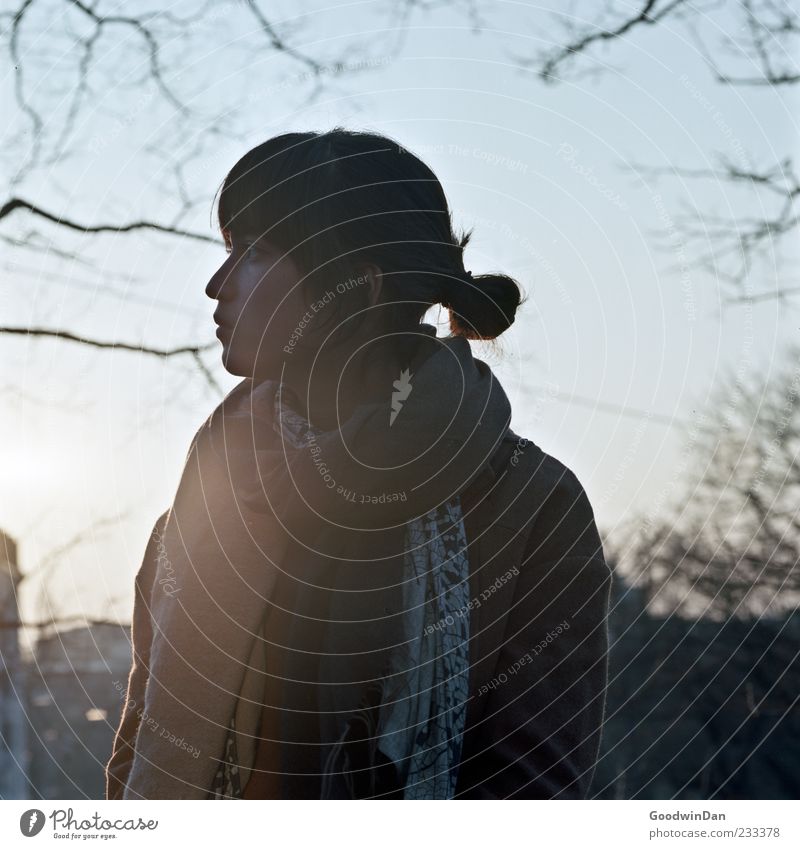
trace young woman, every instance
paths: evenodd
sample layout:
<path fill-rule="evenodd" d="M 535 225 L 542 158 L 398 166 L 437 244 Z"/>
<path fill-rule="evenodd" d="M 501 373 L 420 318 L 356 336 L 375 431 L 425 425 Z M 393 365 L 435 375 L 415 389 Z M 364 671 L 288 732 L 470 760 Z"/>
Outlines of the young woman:
<path fill-rule="evenodd" d="M 472 274 L 463 263 L 469 234 L 456 238 L 442 185 L 423 162 L 387 136 L 338 128 L 326 133 L 286 133 L 260 144 L 239 160 L 224 180 L 217 210 L 229 256 L 208 283 L 225 369 L 243 378 L 195 435 L 174 502 L 156 524 L 137 578 L 132 630 L 133 660 L 125 704 L 107 770 L 107 798 L 579 798 L 588 796 L 601 738 L 607 675 L 607 615 L 610 578 L 591 507 L 579 480 L 563 464 L 511 430 L 509 398 L 487 364 L 472 356 L 469 340 L 493 340 L 509 327 L 522 300 L 517 282 L 502 274 Z M 422 318 L 435 303 L 449 308 L 451 334 L 442 338 Z"/>

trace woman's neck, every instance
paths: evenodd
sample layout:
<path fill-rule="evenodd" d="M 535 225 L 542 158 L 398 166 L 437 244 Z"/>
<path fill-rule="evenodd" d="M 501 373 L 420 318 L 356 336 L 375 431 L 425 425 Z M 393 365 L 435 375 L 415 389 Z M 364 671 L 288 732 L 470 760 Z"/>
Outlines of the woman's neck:
<path fill-rule="evenodd" d="M 296 397 L 300 412 L 316 427 L 326 430 L 334 429 L 349 418 L 359 404 L 385 400 L 388 408 L 393 390 L 393 384 L 399 377 L 402 370 L 408 368 L 413 372 L 433 350 L 430 344 L 419 344 L 424 340 L 415 339 L 409 346 L 382 345 L 377 349 L 375 345 L 366 345 L 347 355 L 340 354 L 317 358 L 313 364 L 300 361 L 288 364 L 283 374 L 283 382 Z"/>

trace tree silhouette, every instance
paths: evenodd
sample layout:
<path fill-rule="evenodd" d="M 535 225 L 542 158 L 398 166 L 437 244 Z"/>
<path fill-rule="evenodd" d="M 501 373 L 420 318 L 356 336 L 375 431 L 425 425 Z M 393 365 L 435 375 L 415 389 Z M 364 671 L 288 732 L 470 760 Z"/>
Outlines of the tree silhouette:
<path fill-rule="evenodd" d="M 690 616 L 703 615 L 715 619 L 778 614 L 798 607 L 800 600 L 800 397 L 800 345 L 788 348 L 774 374 L 750 386 L 731 374 L 716 389 L 701 420 L 691 462 L 678 499 L 652 516 L 638 516 L 632 520 L 625 546 L 618 554 L 622 571 L 633 575 L 647 587 L 650 608 L 661 613 L 674 612 Z"/>

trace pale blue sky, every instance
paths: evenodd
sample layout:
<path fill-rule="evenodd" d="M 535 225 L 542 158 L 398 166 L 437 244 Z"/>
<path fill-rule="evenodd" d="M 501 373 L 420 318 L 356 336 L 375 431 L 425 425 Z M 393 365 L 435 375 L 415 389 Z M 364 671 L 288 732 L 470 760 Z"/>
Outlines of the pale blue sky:
<path fill-rule="evenodd" d="M 507 54 L 529 52 L 538 44 L 533 31 L 555 33 L 545 13 L 528 3 L 488 3 L 486 32 L 473 34 L 464 18 L 449 9 L 414 18 L 400 59 L 381 65 L 387 35 L 369 31 L 380 22 L 372 4 L 319 4 L 305 34 L 305 50 L 330 56 L 360 32 L 376 63 L 370 69 L 342 79 L 310 108 L 298 107 L 309 84 L 279 82 L 304 70 L 265 51 L 263 63 L 245 62 L 236 28 L 224 44 L 198 29 L 199 58 L 178 82 L 210 116 L 221 104 L 249 100 L 249 112 L 234 123 L 247 140 L 209 145 L 190 170 L 190 184 L 210 198 L 226 171 L 247 148 L 278 132 L 344 125 L 387 133 L 423 157 L 441 179 L 458 225 L 475 228 L 465 261 L 474 273 L 499 269 L 515 276 L 532 297 L 503 341 L 501 356 L 477 344 L 473 352 L 491 362 L 513 401 L 513 427 L 570 466 L 585 485 L 603 530 L 672 493 L 689 456 L 679 428 L 589 408 L 563 396 L 574 395 L 687 420 L 726 370 L 767 374 L 782 342 L 797 336 L 797 312 L 770 300 L 718 314 L 720 289 L 708 274 L 664 270 L 680 261 L 679 249 L 656 251 L 655 231 L 668 235 L 682 203 L 726 214 L 744 210 L 742 197 L 713 182 L 670 178 L 644 184 L 622 168 L 624 163 L 710 168 L 715 150 L 768 165 L 796 149 L 796 95 L 722 88 L 715 84 L 684 30 L 664 26 L 645 31 L 599 56 L 617 67 L 602 77 L 549 87 L 511 65 Z M 114 611 L 124 618 L 149 529 L 174 492 L 189 440 L 216 400 L 190 362 L 178 366 L 127 353 L 104 353 L 63 343 L 5 338 L 0 345 L 6 367 L 1 526 L 19 539 L 24 570 L 99 518 L 127 515 L 63 557 L 53 584 L 62 611 L 106 614 L 109 598 L 120 597 Z M 213 339 L 212 305 L 202 290 L 223 254 L 221 248 L 150 235 L 112 235 L 67 243 L 104 270 L 100 276 L 64 260 L 5 252 L 4 323 L 68 328 L 98 338 L 169 347 Z M 84 153 L 36 174 L 25 184 L 25 195 L 82 219 L 127 220 L 156 208 L 163 219 L 174 209 L 167 177 L 148 150 L 168 129 L 180 140 L 180 119 L 157 103 L 112 91 L 104 104 L 129 117 L 122 132 L 94 111 L 79 131 Z M 186 225 L 208 233 L 210 204 L 206 202 Z M 775 287 L 775 277 L 760 271 L 752 286 L 758 291 Z M 706 33 L 733 23 L 724 13 L 705 25 Z M 208 357 L 225 389 L 237 382 Z M 173 151 L 176 158 L 195 144 L 189 132 Z M 93 155 L 85 142 L 104 137 L 106 147 Z"/>

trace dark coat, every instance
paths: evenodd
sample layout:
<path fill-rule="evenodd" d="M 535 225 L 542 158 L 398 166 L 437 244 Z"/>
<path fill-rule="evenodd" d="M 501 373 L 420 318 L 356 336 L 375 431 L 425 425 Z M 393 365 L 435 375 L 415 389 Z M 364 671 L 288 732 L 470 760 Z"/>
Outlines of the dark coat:
<path fill-rule="evenodd" d="M 607 620 L 611 577 L 588 498 L 576 475 L 533 443 L 509 431 L 487 470 L 461 495 L 470 561 L 470 697 L 457 791 L 457 798 L 587 798 L 595 768 L 604 719 L 608 643 Z M 149 675 L 148 660 L 154 633 L 148 612 L 157 556 L 152 536 L 136 581 L 130 692 L 142 692 Z M 106 771 L 106 794 L 108 799 L 121 799 L 132 758 L 138 723 L 134 711 L 124 712 Z"/>
<path fill-rule="evenodd" d="M 611 578 L 589 500 L 576 475 L 559 461 L 510 431 L 480 494 L 475 490 L 462 499 L 469 550 L 472 598 L 481 601 L 471 612 L 470 699 L 456 798 L 587 798 L 594 773 L 602 734 L 608 667 L 608 609 Z"/>

